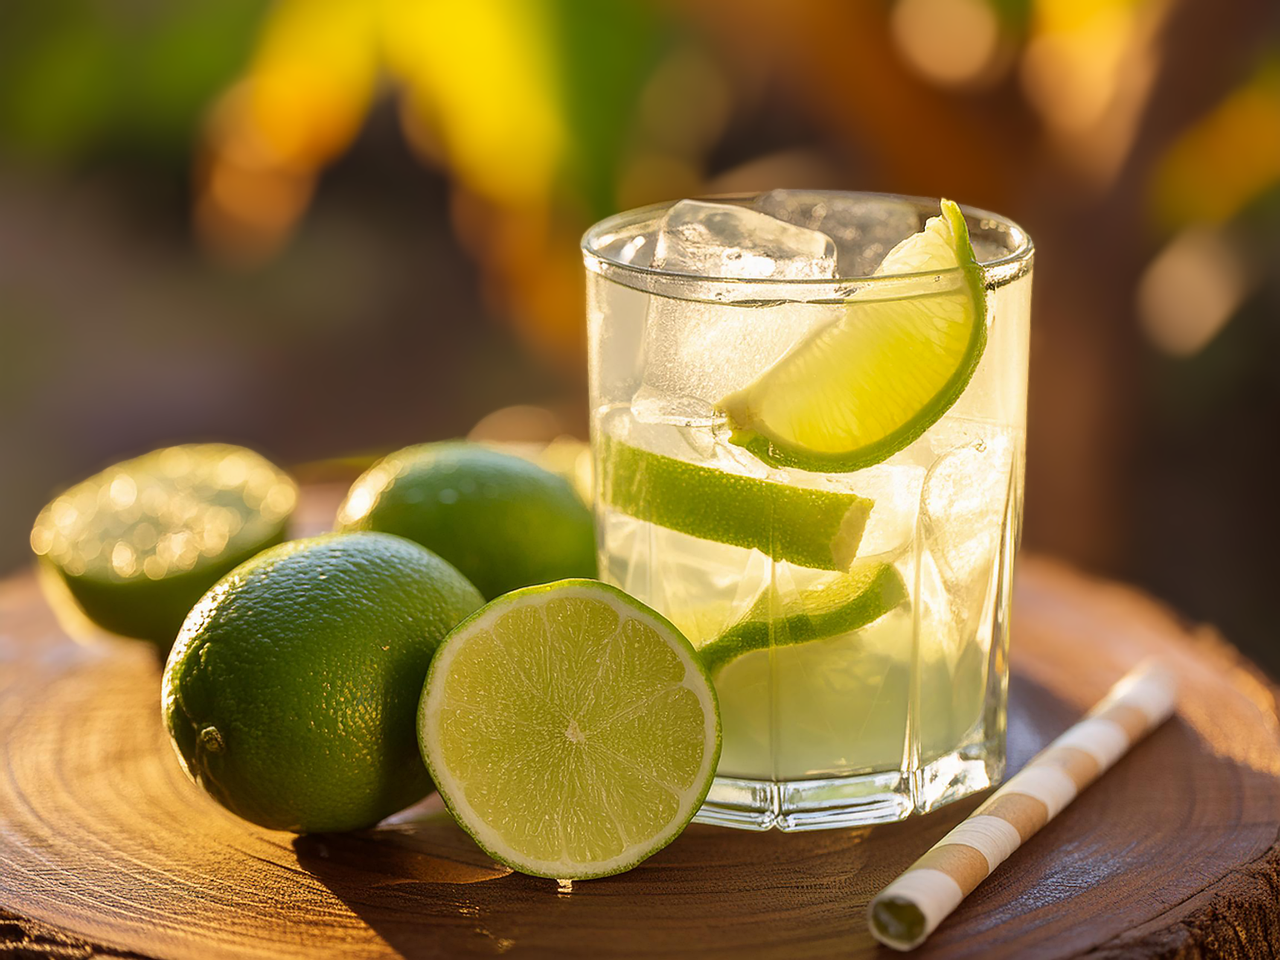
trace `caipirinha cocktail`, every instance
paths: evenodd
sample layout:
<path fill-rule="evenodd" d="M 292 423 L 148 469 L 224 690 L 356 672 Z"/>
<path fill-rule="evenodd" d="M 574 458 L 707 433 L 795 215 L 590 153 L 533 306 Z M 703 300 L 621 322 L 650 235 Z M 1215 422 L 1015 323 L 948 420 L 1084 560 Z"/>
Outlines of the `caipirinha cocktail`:
<path fill-rule="evenodd" d="M 1031 255 L 1029 238 L 1008 221 L 949 203 L 878 195 L 776 191 L 764 195 L 662 205 L 619 215 L 596 226 L 586 237 L 592 422 L 601 577 L 663 613 L 690 638 L 714 677 L 723 724 L 723 751 L 701 819 L 743 827 L 799 829 L 898 819 L 984 788 L 1003 771 L 1010 581 L 1021 516 Z"/>

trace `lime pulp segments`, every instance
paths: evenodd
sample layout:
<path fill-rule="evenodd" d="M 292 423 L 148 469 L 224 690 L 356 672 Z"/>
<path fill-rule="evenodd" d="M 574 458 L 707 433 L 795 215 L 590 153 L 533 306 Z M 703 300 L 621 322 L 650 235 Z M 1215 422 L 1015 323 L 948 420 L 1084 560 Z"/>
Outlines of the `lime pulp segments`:
<path fill-rule="evenodd" d="M 741 619 L 699 650 L 705 666 L 714 678 L 728 662 L 744 654 L 773 646 L 793 645 L 840 635 L 866 626 L 907 600 L 908 593 L 900 574 L 891 564 L 875 561 L 856 561 L 849 572 L 783 599 L 772 585 L 767 586 Z"/>
<path fill-rule="evenodd" d="M 954 202 L 942 200 L 942 216 L 930 218 L 924 230 L 904 240 L 885 257 L 873 276 L 918 277 L 919 282 L 890 299 L 849 301 L 843 317 L 814 331 L 747 387 L 717 403 L 733 430 L 732 442 L 745 447 L 766 463 L 815 471 L 852 471 L 880 462 L 910 444 L 942 416 L 961 395 L 978 365 L 986 342 L 985 289 L 963 214 Z"/>
<path fill-rule="evenodd" d="M 664 618 L 616 588 L 591 580 L 567 580 L 515 591 L 490 603 L 452 630 L 433 659 L 418 711 L 418 742 L 434 781 L 455 818 L 491 857 L 522 872 L 563 880 L 611 875 L 631 868 L 675 838 L 698 810 L 710 786 L 720 753 L 720 724 L 714 690 L 702 664 L 689 642 Z"/>
<path fill-rule="evenodd" d="M 776 560 L 816 569 L 845 570 L 855 557 L 873 501 L 850 493 L 808 488 L 747 477 L 646 451 L 606 435 L 601 438 L 599 494 L 604 503 L 632 517 L 703 539 L 760 551 Z"/>

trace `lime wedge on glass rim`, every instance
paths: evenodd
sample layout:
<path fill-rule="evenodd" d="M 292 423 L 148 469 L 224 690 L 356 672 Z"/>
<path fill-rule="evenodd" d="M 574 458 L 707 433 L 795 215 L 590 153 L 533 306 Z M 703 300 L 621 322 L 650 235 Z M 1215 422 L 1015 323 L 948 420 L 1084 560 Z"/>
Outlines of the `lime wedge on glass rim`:
<path fill-rule="evenodd" d="M 720 721 L 713 686 L 693 647 L 667 620 L 618 589 L 593 580 L 566 580 L 514 591 L 496 599 L 454 628 L 433 658 L 417 713 L 419 746 L 436 785 L 455 819 L 492 858 L 524 873 L 564 880 L 608 876 L 631 868 L 675 839 L 697 811 L 710 787 L 721 749 Z"/>
<path fill-rule="evenodd" d="M 910 444 L 942 416 L 960 396 L 978 365 L 986 340 L 984 284 L 961 210 L 954 202 L 943 199 L 940 216 L 928 219 L 924 230 L 900 242 L 886 256 L 872 277 L 918 278 L 889 299 L 849 301 L 843 317 L 812 332 L 754 382 L 717 403 L 733 431 L 732 441 L 771 465 L 821 472 L 849 472 L 880 462 Z"/>
<path fill-rule="evenodd" d="M 791 594 L 784 594 L 772 584 L 766 585 L 747 612 L 735 623 L 697 651 L 713 679 L 727 663 L 747 653 L 768 648 L 794 645 L 836 636 L 856 630 L 871 623 L 908 600 L 908 592 L 900 574 L 891 564 L 872 560 L 854 561 L 848 572 Z"/>

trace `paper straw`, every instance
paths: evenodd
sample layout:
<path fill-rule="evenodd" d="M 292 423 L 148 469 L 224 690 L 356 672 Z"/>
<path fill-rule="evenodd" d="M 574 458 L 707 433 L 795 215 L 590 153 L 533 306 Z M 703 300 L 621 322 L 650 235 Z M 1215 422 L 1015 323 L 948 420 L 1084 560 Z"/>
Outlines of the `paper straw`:
<path fill-rule="evenodd" d="M 892 948 L 905 951 L 919 946 L 973 889 L 1132 746 L 1171 715 L 1175 706 L 1176 686 L 1173 673 L 1165 664 L 1146 660 L 1122 678 L 1087 715 L 1037 754 L 1029 763 L 870 902 L 867 919 L 874 938 Z"/>

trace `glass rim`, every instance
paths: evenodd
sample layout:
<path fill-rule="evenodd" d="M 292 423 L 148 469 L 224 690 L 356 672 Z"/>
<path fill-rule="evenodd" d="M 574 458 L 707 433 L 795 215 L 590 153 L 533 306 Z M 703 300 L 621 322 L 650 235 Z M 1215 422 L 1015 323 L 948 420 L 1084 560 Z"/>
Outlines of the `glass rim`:
<path fill-rule="evenodd" d="M 604 246 L 621 232 L 622 227 L 641 222 L 681 201 L 668 200 L 618 212 L 595 223 L 582 236 L 580 245 L 587 267 L 603 274 L 616 272 L 632 275 L 646 286 L 655 282 L 705 283 L 731 288 L 735 286 L 759 288 L 775 287 L 793 289 L 829 287 L 844 284 L 899 286 L 901 282 L 920 278 L 944 276 L 961 272 L 961 268 L 878 275 L 841 275 L 834 278 L 748 278 L 690 274 L 624 262 L 604 252 Z M 986 282 L 1004 283 L 1023 275 L 1034 260 L 1034 244 L 1029 234 L 1013 220 L 995 213 L 965 204 L 958 205 L 967 222 L 977 222 L 1005 232 L 1014 243 L 1012 251 L 991 259 L 977 261 Z M 881 199 L 910 202 L 922 207 L 938 207 L 939 198 L 871 191 L 812 190 L 803 192 L 832 196 Z M 746 192 L 701 195 L 690 199 L 717 202 L 750 200 L 768 191 Z"/>

